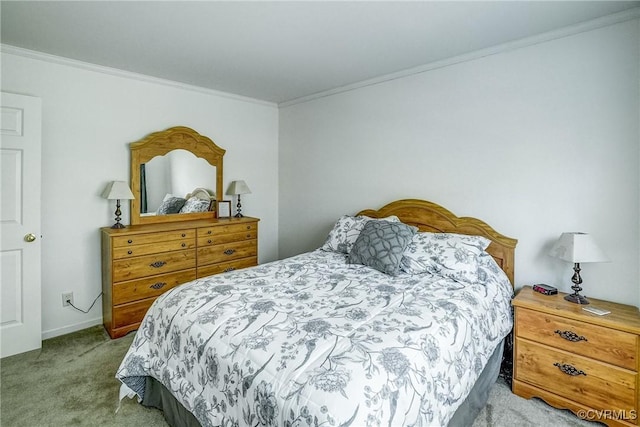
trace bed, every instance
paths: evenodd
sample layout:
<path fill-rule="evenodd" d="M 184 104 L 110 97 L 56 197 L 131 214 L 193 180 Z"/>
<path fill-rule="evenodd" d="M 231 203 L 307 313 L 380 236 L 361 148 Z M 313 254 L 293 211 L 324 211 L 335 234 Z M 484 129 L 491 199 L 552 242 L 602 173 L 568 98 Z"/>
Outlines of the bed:
<path fill-rule="evenodd" d="M 377 209 L 339 218 L 324 245 L 315 251 L 255 267 L 195 280 L 161 295 L 149 310 L 115 376 L 121 381 L 121 396 L 137 397 L 142 404 L 162 409 L 170 425 L 235 426 L 445 426 L 470 425 L 488 397 L 488 392 L 498 375 L 504 339 L 512 328 L 510 301 L 513 295 L 514 253 L 517 241 L 500 234 L 482 220 L 458 217 L 435 203 L 419 200 L 400 200 Z"/>

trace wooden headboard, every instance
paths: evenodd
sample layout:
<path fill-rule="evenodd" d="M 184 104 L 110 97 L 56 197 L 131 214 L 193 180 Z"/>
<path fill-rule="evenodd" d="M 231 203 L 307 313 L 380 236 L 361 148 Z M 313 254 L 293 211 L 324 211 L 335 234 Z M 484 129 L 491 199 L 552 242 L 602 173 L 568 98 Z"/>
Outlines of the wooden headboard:
<path fill-rule="evenodd" d="M 377 210 L 369 209 L 361 211 L 357 214 L 375 218 L 382 218 L 392 215 L 397 216 L 403 223 L 418 227 L 419 231 L 428 232 L 441 232 L 471 235 L 478 235 L 488 238 L 492 242 L 486 250 L 503 270 L 513 285 L 514 279 L 515 248 L 517 244 L 517 240 L 506 236 L 499 233 L 486 223 L 478 219 L 469 217 L 458 217 L 444 207 L 428 201 L 413 199 L 407 199 L 392 202 Z"/>

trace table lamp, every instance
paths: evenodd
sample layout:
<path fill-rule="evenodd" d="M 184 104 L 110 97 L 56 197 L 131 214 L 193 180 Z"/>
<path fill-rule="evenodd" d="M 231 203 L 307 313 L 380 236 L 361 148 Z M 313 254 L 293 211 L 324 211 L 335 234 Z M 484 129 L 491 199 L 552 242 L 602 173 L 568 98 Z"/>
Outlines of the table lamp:
<path fill-rule="evenodd" d="M 135 198 L 132 192 L 126 182 L 122 181 L 111 181 L 107 186 L 103 192 L 102 195 L 105 199 L 116 200 L 116 206 L 115 217 L 116 223 L 110 228 L 118 229 L 126 227 L 120 223 L 121 217 L 120 200 L 130 200 Z"/>
<path fill-rule="evenodd" d="M 602 262 L 606 262 L 610 261 L 603 251 L 599 247 L 591 236 L 587 233 L 575 232 L 565 232 L 560 236 L 551 249 L 549 254 L 565 261 L 574 263 L 574 273 L 571 280 L 573 281 L 572 289 L 575 293 L 565 296 L 565 300 L 578 304 L 590 304 L 587 298 L 579 294 L 582 289 L 580 286 L 582 279 L 580 275 L 580 263 Z"/>
<path fill-rule="evenodd" d="M 231 182 L 227 192 L 228 195 L 237 195 L 237 212 L 235 217 L 240 218 L 244 216 L 241 212 L 241 194 L 250 194 L 251 192 L 245 181 L 241 180 Z"/>

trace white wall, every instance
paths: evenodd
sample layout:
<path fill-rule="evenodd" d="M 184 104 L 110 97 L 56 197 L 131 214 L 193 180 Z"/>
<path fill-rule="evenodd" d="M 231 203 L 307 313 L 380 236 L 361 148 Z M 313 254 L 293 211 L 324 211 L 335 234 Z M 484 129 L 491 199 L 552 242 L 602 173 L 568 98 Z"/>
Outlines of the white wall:
<path fill-rule="evenodd" d="M 231 180 L 245 179 L 253 193 L 243 198 L 243 213 L 260 218 L 259 261 L 263 262 L 277 259 L 277 207 L 278 186 L 277 177 L 278 113 L 275 105 L 162 84 L 156 81 L 112 75 L 85 68 L 5 52 L 1 55 L 2 91 L 41 97 L 43 107 L 42 142 L 42 289 L 43 338 L 47 338 L 102 323 L 101 302 L 85 315 L 62 305 L 61 292 L 72 291 L 76 305 L 86 309 L 101 291 L 100 239 L 99 228 L 113 224 L 115 204 L 101 198 L 101 193 L 109 180 L 129 180 L 129 144 L 152 132 L 179 125 L 188 126 L 209 137 L 227 151 L 225 157 L 225 190 Z M 126 204 L 123 210 L 123 223 L 129 223 L 129 210 Z"/>
<path fill-rule="evenodd" d="M 590 232 L 613 261 L 606 264 L 583 264 L 584 294 L 636 305 L 640 304 L 639 281 L 640 132 L 639 127 L 640 56 L 639 51 L 640 33 L 638 19 L 433 70 L 427 72 L 294 105 L 280 109 L 279 212 L 281 258 L 320 246 L 338 216 L 368 208 L 376 208 L 396 199 L 421 198 L 441 204 L 460 216 L 476 216 L 506 235 L 519 239 L 516 254 L 516 287 L 545 281 L 569 292 L 571 266 L 546 254 L 552 243 L 564 231 Z"/>
<path fill-rule="evenodd" d="M 243 197 L 243 213 L 260 218 L 260 263 L 319 247 L 338 215 L 380 206 L 395 199 L 413 197 L 436 201 L 457 214 L 480 217 L 504 234 L 520 239 L 516 254 L 516 287 L 544 280 L 568 291 L 571 267 L 546 255 L 547 249 L 562 231 L 579 230 L 593 234 L 613 261 L 607 264 L 583 264 L 585 294 L 640 305 L 640 214 L 640 78 L 639 21 L 635 20 L 280 109 L 273 105 L 122 76 L 12 53 L 1 53 L 2 90 L 41 97 L 43 101 L 42 230 L 43 336 L 52 337 L 102 322 L 99 303 L 86 315 L 61 306 L 61 292 L 73 291 L 76 304 L 86 309 L 101 290 L 99 228 L 112 224 L 115 205 L 99 197 L 108 180 L 129 180 L 129 144 L 151 132 L 177 125 L 190 126 L 225 148 L 225 189 L 231 180 L 246 179 L 253 193 Z M 129 223 L 129 212 L 125 205 L 123 222 Z M 55 196 L 64 187 L 64 196 Z"/>

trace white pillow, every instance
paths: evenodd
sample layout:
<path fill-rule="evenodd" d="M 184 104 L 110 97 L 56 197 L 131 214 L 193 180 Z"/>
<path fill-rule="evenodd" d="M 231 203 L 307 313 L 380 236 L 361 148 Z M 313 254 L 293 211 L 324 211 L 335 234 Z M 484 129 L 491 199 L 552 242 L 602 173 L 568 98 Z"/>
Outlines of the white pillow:
<path fill-rule="evenodd" d="M 491 241 L 485 237 L 448 233 L 434 233 L 422 232 L 414 235 L 412 241 L 405 250 L 401 263 L 402 270 L 411 274 L 419 274 L 427 272 L 449 278 L 461 283 L 479 283 L 478 271 L 480 258 Z"/>
<path fill-rule="evenodd" d="M 329 252 L 350 253 L 354 243 L 367 222 L 371 220 L 383 220 L 391 222 L 401 222 L 397 216 L 391 216 L 384 218 L 377 219 L 364 216 L 355 216 L 345 215 L 340 217 L 329 234 L 321 249 Z"/>

